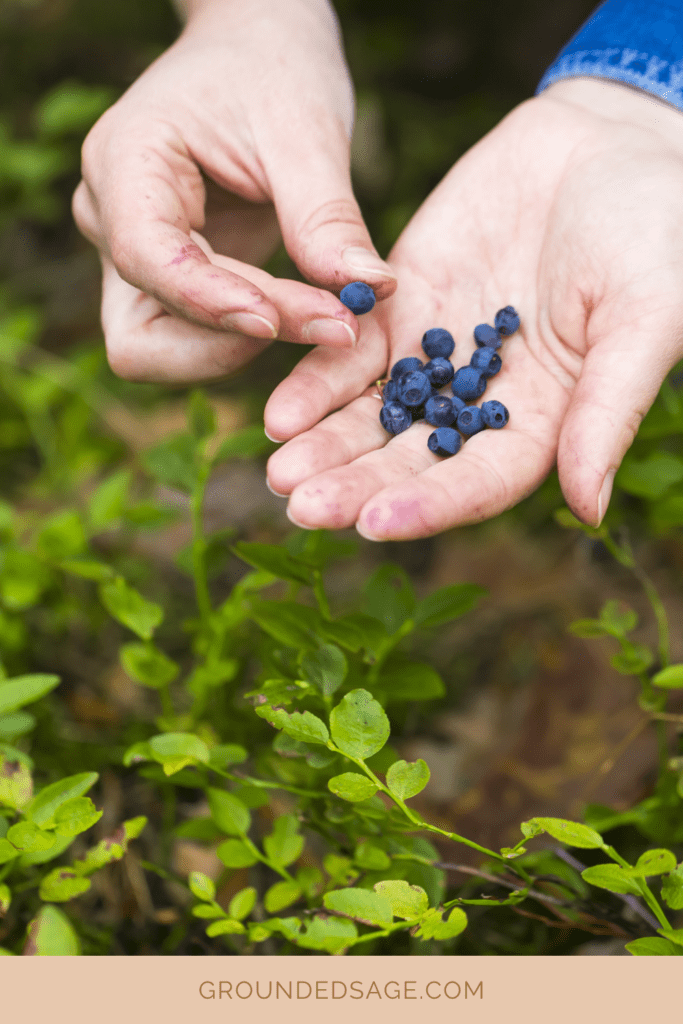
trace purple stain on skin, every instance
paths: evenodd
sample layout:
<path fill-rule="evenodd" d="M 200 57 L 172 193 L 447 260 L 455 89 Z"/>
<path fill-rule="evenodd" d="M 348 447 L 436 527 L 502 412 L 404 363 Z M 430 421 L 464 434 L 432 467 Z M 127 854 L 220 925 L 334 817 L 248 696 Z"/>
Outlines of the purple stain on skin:
<path fill-rule="evenodd" d="M 388 533 L 397 528 L 401 529 L 410 528 L 418 522 L 422 527 L 430 529 L 422 517 L 420 501 L 413 499 L 408 501 L 396 500 L 389 503 L 389 512 L 381 508 L 372 508 L 366 516 L 367 527 L 374 536 L 381 532 Z"/>
<path fill-rule="evenodd" d="M 174 266 L 184 262 L 189 259 L 206 261 L 207 258 L 199 246 L 192 242 L 182 246 L 178 253 L 167 266 Z"/>

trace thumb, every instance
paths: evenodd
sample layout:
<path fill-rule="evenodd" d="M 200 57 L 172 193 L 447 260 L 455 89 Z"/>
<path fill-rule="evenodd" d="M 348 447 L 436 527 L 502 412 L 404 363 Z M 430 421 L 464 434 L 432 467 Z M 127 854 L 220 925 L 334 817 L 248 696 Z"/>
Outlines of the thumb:
<path fill-rule="evenodd" d="M 561 487 L 568 505 L 583 522 L 595 526 L 600 524 L 608 507 L 614 478 L 624 456 L 634 439 L 643 418 L 654 401 L 667 373 L 680 357 L 673 342 L 664 345 L 663 340 L 672 330 L 668 324 L 668 331 L 629 332 L 626 338 L 623 330 L 596 345 L 588 352 L 561 427 L 558 446 L 557 467 Z"/>
<path fill-rule="evenodd" d="M 370 285 L 381 300 L 395 292 L 396 274 L 377 254 L 353 192 L 350 173 L 350 150 L 348 137 L 342 125 L 336 127 L 328 124 L 317 132 L 309 126 L 289 135 L 274 151 L 278 153 L 278 164 L 266 167 L 285 247 L 301 272 L 307 279 L 336 292 L 352 281 L 360 280 Z"/>

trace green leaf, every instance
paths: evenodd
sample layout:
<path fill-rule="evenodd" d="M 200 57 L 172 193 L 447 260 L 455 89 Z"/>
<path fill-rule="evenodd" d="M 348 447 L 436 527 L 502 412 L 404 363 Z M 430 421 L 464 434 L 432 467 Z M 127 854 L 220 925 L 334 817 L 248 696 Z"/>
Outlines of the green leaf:
<path fill-rule="evenodd" d="M 223 440 L 213 459 L 213 464 L 215 465 L 230 458 L 237 458 L 252 459 L 265 454 L 269 454 L 275 450 L 275 444 L 266 437 L 262 425 L 252 425 L 236 431 Z"/>
<path fill-rule="evenodd" d="M 398 565 L 391 563 L 384 563 L 367 582 L 364 589 L 365 604 L 367 613 L 383 622 L 388 632 L 393 635 L 415 612 L 415 596 L 411 582 L 404 570 Z"/>
<path fill-rule="evenodd" d="M 661 670 L 655 674 L 651 679 L 652 684 L 661 688 L 670 689 L 674 689 L 683 688 L 683 664 L 675 664 Z M 2 691 L 0 683 L 0 696 Z"/>
<path fill-rule="evenodd" d="M 342 651 L 335 644 L 321 644 L 317 651 L 305 651 L 300 660 L 300 665 L 304 677 L 319 689 L 324 696 L 331 696 L 343 683 L 348 670 L 347 661 Z"/>
<path fill-rule="evenodd" d="M 380 750 L 389 738 L 390 728 L 388 719 L 380 704 L 365 689 L 355 689 L 346 694 L 342 700 L 330 713 L 330 727 L 333 741 L 342 752 L 350 756 L 358 758 L 368 757 Z"/>
<path fill-rule="evenodd" d="M 578 637 L 589 639 L 600 638 L 613 635 L 608 626 L 598 619 L 591 619 L 587 618 L 576 620 L 571 623 L 568 628 L 570 633 Z"/>
<path fill-rule="evenodd" d="M 630 644 L 628 649 L 617 653 L 610 660 L 612 667 L 622 674 L 629 675 L 637 675 L 646 671 L 654 661 L 654 656 L 647 646 Z"/>
<path fill-rule="evenodd" d="M 82 875 L 89 875 L 109 863 L 122 859 L 128 848 L 129 842 L 139 836 L 147 822 L 147 817 L 140 816 L 125 821 L 112 835 L 102 840 L 94 847 L 87 851 L 85 857 L 74 862 L 71 866 L 76 872 Z"/>
<path fill-rule="evenodd" d="M 18 759 L 14 759 L 0 752 L 0 805 L 4 805 L 17 809 L 23 808 L 31 799 L 33 788 L 33 783 L 30 770 L 27 765 Z"/>
<path fill-rule="evenodd" d="M 647 851 L 640 856 L 633 870 L 634 875 L 646 877 L 665 874 L 676 870 L 676 859 L 673 853 L 666 849 L 654 849 Z"/>
<path fill-rule="evenodd" d="M 217 855 L 223 864 L 229 868 L 240 868 L 250 866 L 257 862 L 257 858 L 253 852 L 243 843 L 239 840 L 233 839 L 229 839 L 220 844 L 216 851 Z"/>
<path fill-rule="evenodd" d="M 294 881 L 285 880 L 274 884 L 267 890 L 264 896 L 264 907 L 268 913 L 277 913 L 296 902 L 302 896 L 302 890 L 298 883 Z"/>
<path fill-rule="evenodd" d="M 245 927 L 239 921 L 230 919 L 224 919 L 211 924 L 206 930 L 207 937 L 215 937 L 222 934 L 240 934 L 246 931 Z"/>
<path fill-rule="evenodd" d="M 231 765 L 244 762 L 248 756 L 248 752 L 242 745 L 232 743 L 230 744 L 219 744 L 209 750 L 209 763 L 210 767 L 223 769 Z"/>
<path fill-rule="evenodd" d="M 609 628 L 613 635 L 623 637 L 637 626 L 638 620 L 637 613 L 622 602 L 614 599 L 609 599 L 603 606 L 600 612 L 600 620 Z"/>
<path fill-rule="evenodd" d="M 128 675 L 136 682 L 154 688 L 161 688 L 167 685 L 178 675 L 179 667 L 176 662 L 170 659 L 154 645 L 151 640 L 146 643 L 138 642 L 128 643 L 120 648 L 119 653 L 121 664 Z"/>
<path fill-rule="evenodd" d="M 675 910 L 679 910 L 683 909 L 683 864 L 681 864 L 670 874 L 665 877 L 662 882 L 661 894 L 662 898 L 671 909 Z"/>
<path fill-rule="evenodd" d="M 36 546 L 39 553 L 49 560 L 58 561 L 71 558 L 80 554 L 86 546 L 86 536 L 79 516 L 74 510 L 63 510 L 51 516 L 45 523 L 36 538 Z"/>
<path fill-rule="evenodd" d="M 683 928 L 675 929 L 667 928 L 665 929 L 658 929 L 658 930 L 662 936 L 670 941 L 677 946 L 683 946 Z M 683 955 L 680 951 L 678 955 Z"/>
<path fill-rule="evenodd" d="M 24 809 L 25 815 L 39 826 L 49 826 L 53 823 L 57 810 L 73 798 L 83 796 L 96 783 L 99 777 L 98 773 L 91 772 L 77 774 L 65 778 L 43 788 Z"/>
<path fill-rule="evenodd" d="M 189 494 L 193 491 L 197 477 L 196 452 L 197 440 L 189 433 L 180 433 L 164 441 L 160 444 L 142 453 L 142 461 L 149 472 L 160 482 L 180 489 Z"/>
<path fill-rule="evenodd" d="M 256 902 L 257 896 L 257 890 L 253 887 L 246 887 L 237 893 L 230 902 L 228 910 L 229 916 L 234 919 L 242 920 L 250 915 Z"/>
<path fill-rule="evenodd" d="M 293 602 L 254 600 L 248 614 L 261 628 L 278 642 L 286 646 L 298 649 L 315 649 L 318 645 L 317 638 L 321 617 L 315 609 Z"/>
<path fill-rule="evenodd" d="M 366 840 L 361 840 L 356 846 L 354 853 L 354 862 L 362 869 L 368 871 L 382 871 L 390 868 L 392 863 L 391 859 L 383 849 Z"/>
<path fill-rule="evenodd" d="M 191 891 L 194 896 L 201 901 L 210 902 L 214 901 L 216 893 L 215 885 L 211 878 L 203 872 L 197 871 L 192 871 L 188 877 L 188 884 Z"/>
<path fill-rule="evenodd" d="M 0 920 L 4 917 L 9 909 L 12 897 L 11 891 L 7 885 L 3 883 L 0 883 Z"/>
<path fill-rule="evenodd" d="M 55 836 L 50 832 L 42 830 L 32 822 L 22 821 L 8 828 L 6 839 L 19 850 L 26 852 L 51 849 L 55 844 Z"/>
<path fill-rule="evenodd" d="M 204 919 L 212 919 L 225 917 L 225 913 L 221 907 L 215 904 L 209 903 L 201 903 L 194 906 L 191 911 L 192 915 L 197 918 Z"/>
<path fill-rule="evenodd" d="M 9 712 L 13 712 L 26 705 L 37 701 L 56 687 L 60 681 L 60 676 L 45 674 L 30 674 L 0 681 L 0 714 L 4 715 Z"/>
<path fill-rule="evenodd" d="M 224 790 L 209 788 L 207 792 L 208 800 L 212 818 L 225 834 L 233 836 L 242 836 L 248 832 L 251 822 L 250 812 L 243 802 L 231 793 Z"/>
<path fill-rule="evenodd" d="M 68 868 L 56 868 L 41 880 L 39 891 L 40 898 L 47 902 L 66 902 L 86 892 L 92 884 L 89 879 Z"/>
<path fill-rule="evenodd" d="M 25 550 L 10 550 L 6 552 L 0 578 L 0 596 L 6 609 L 14 611 L 22 611 L 37 604 L 44 590 L 50 585 L 52 578 L 50 571 L 34 554 Z"/>
<path fill-rule="evenodd" d="M 345 915 L 366 924 L 386 927 L 392 923 L 392 911 L 391 904 L 388 898 L 377 893 L 365 889 L 351 888 L 343 888 L 326 893 L 323 897 L 324 906 L 328 909 Z"/>
<path fill-rule="evenodd" d="M 377 618 L 361 613 L 353 613 L 332 621 L 322 620 L 319 629 L 319 635 L 340 645 L 351 651 L 356 652 L 362 648 L 370 652 L 376 652 L 386 641 L 389 634 L 383 623 Z"/>
<path fill-rule="evenodd" d="M 274 862 L 280 866 L 285 867 L 292 863 L 300 857 L 304 847 L 304 838 L 298 833 L 299 823 L 296 817 L 290 813 L 278 817 L 274 823 L 272 833 L 264 839 L 263 844 L 266 855 Z"/>
<path fill-rule="evenodd" d="M 412 885 L 402 879 L 378 881 L 374 886 L 374 891 L 388 900 L 390 904 L 393 916 L 408 920 L 419 917 L 428 910 L 429 904 L 427 893 L 420 886 Z"/>
<path fill-rule="evenodd" d="M 40 864 L 46 863 L 59 857 L 73 842 L 73 837 L 67 836 L 56 837 L 53 835 L 54 840 L 53 845 L 45 849 L 35 849 L 22 852 L 19 862 L 20 867 L 24 868 Z"/>
<path fill-rule="evenodd" d="M 0 839 L 0 865 L 7 863 L 19 856 L 20 851 L 4 837 Z"/>
<path fill-rule="evenodd" d="M 74 837 L 92 827 L 102 816 L 103 812 L 98 810 L 91 799 L 87 797 L 82 796 L 72 798 L 61 805 L 54 814 L 54 828 L 57 835 Z"/>
<path fill-rule="evenodd" d="M 162 622 L 164 615 L 163 609 L 157 604 L 146 599 L 134 588 L 128 585 L 122 577 L 118 576 L 113 580 L 101 583 L 99 589 L 100 599 L 111 616 L 138 635 L 142 640 L 150 640 L 155 629 Z"/>
<path fill-rule="evenodd" d="M 175 774 L 188 765 L 209 764 L 209 750 L 206 743 L 193 733 L 160 733 L 148 741 L 149 749 L 154 759 L 162 765 L 165 775 L 169 776 Z"/>
<path fill-rule="evenodd" d="M 631 941 L 625 945 L 625 949 L 634 956 L 662 956 L 679 955 L 679 951 L 675 945 L 664 938 L 656 937 L 646 937 Z"/>
<path fill-rule="evenodd" d="M 389 788 L 398 798 L 403 800 L 411 798 L 423 790 L 429 781 L 430 777 L 430 771 L 426 763 L 422 758 L 413 763 L 409 763 L 403 760 L 396 761 L 389 768 L 386 777 L 386 781 Z"/>
<path fill-rule="evenodd" d="M 592 848 L 601 848 L 604 844 L 601 836 L 594 830 L 584 825 L 562 819 L 546 817 L 537 817 L 530 820 L 557 840 L 571 847 L 591 849 Z"/>
<path fill-rule="evenodd" d="M 444 940 L 455 937 L 465 929 L 468 922 L 465 913 L 462 909 L 455 907 L 445 922 L 442 917 L 443 911 L 433 908 L 424 915 L 417 933 L 419 937 L 426 941 L 431 939 Z"/>
<path fill-rule="evenodd" d="M 49 904 L 44 906 L 28 925 L 26 942 L 23 951 L 23 956 L 71 956 L 80 955 L 80 945 L 77 935 L 65 914 L 53 905 Z"/>
<path fill-rule="evenodd" d="M 85 84 L 73 79 L 60 82 L 39 100 L 34 117 L 39 136 L 52 139 L 72 134 L 82 138 L 102 113 L 116 100 L 116 92 L 107 86 Z"/>
<path fill-rule="evenodd" d="M 366 800 L 375 794 L 378 788 L 368 777 L 355 772 L 348 772 L 328 779 L 328 787 L 333 794 L 349 802 L 358 802 Z"/>
<path fill-rule="evenodd" d="M 13 741 L 29 732 L 35 727 L 36 721 L 35 717 L 29 713 L 21 711 L 5 715 L 0 717 L 0 741 Z"/>
<path fill-rule="evenodd" d="M 215 412 L 204 391 L 194 388 L 189 397 L 188 410 L 188 427 L 190 432 L 196 440 L 203 440 L 213 435 L 216 431 L 217 425 Z"/>
<path fill-rule="evenodd" d="M 97 532 L 117 524 L 120 520 L 128 503 L 128 497 L 132 480 L 132 474 L 130 470 L 122 470 L 107 478 L 97 487 L 88 500 L 88 506 L 89 520 L 91 529 Z"/>
<path fill-rule="evenodd" d="M 254 542 L 238 541 L 230 548 L 235 555 L 255 568 L 265 570 L 277 578 L 305 584 L 310 584 L 312 580 L 312 570 L 300 560 L 293 557 L 285 550 L 278 546 Z"/>
<path fill-rule="evenodd" d="M 486 589 L 474 584 L 466 583 L 460 583 L 441 588 L 419 602 L 416 607 L 413 616 L 415 623 L 425 628 L 436 627 L 463 615 L 476 607 L 480 600 L 489 593 Z"/>
<path fill-rule="evenodd" d="M 354 922 L 335 917 L 325 917 L 317 916 L 306 923 L 306 930 L 296 937 L 297 944 L 302 947 L 324 951 L 333 954 L 339 954 L 354 942 L 358 934 Z"/>
<path fill-rule="evenodd" d="M 440 698 L 445 695 L 446 691 L 443 681 L 434 668 L 424 663 L 413 663 L 397 659 L 386 663 L 379 674 L 378 683 L 386 693 L 388 703 L 403 700 L 424 700 Z"/>
<path fill-rule="evenodd" d="M 615 485 L 628 493 L 651 500 L 662 497 L 671 486 L 683 479 L 683 460 L 666 451 L 652 451 L 643 459 L 638 459 L 630 453 L 626 455 L 615 478 Z"/>
<path fill-rule="evenodd" d="M 282 709 L 275 709 L 265 705 L 255 708 L 256 714 L 265 719 L 276 728 L 283 730 L 286 734 L 298 741 L 321 745 L 326 745 L 329 740 L 329 732 L 324 722 L 318 717 L 307 711 L 302 713 L 296 712 L 290 714 Z"/>
<path fill-rule="evenodd" d="M 588 883 L 600 888 L 606 889 L 614 893 L 627 894 L 642 896 L 642 892 L 637 883 L 625 869 L 618 865 L 606 863 L 592 866 L 581 872 L 582 878 Z"/>
<path fill-rule="evenodd" d="M 112 578 L 115 575 L 113 570 L 108 564 L 89 559 L 70 559 L 59 562 L 58 568 L 62 571 L 69 575 L 73 575 L 98 582 Z"/>

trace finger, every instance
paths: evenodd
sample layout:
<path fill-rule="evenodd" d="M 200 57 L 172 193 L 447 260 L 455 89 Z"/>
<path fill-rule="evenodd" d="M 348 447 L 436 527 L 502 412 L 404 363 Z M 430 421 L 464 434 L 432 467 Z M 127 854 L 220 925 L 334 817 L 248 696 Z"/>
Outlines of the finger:
<path fill-rule="evenodd" d="M 308 279 L 336 292 L 352 281 L 363 281 L 372 287 L 378 299 L 388 298 L 396 289 L 396 273 L 377 253 L 353 193 L 350 172 L 349 142 L 342 124 L 336 126 L 328 120 L 315 131 L 310 124 L 301 126 L 301 131 L 291 131 L 286 140 L 280 140 L 276 148 L 269 149 L 277 154 L 277 164 L 269 157 L 264 162 L 286 249 L 303 275 Z"/>
<path fill-rule="evenodd" d="M 614 476 L 636 434 L 641 421 L 653 402 L 667 373 L 680 356 L 681 320 L 677 323 L 632 325 L 594 345 L 587 354 L 560 432 L 557 461 L 560 484 L 569 507 L 585 523 L 596 526 L 601 522 L 609 504 Z"/>
<path fill-rule="evenodd" d="M 277 309 L 258 287 L 229 269 L 216 267 L 189 234 L 202 226 L 204 193 L 199 172 L 179 139 L 168 140 L 150 139 L 132 126 L 124 145 L 118 145 L 114 154 L 110 141 L 100 149 L 95 133 L 94 141 L 84 147 L 84 177 L 89 194 L 85 199 L 82 188 L 74 199 L 75 212 L 95 207 L 101 236 L 97 242 L 126 282 L 155 297 L 169 311 L 199 325 L 273 340 L 280 324 Z M 97 196 L 104 198 L 98 203 L 94 189 L 87 183 L 97 181 Z"/>

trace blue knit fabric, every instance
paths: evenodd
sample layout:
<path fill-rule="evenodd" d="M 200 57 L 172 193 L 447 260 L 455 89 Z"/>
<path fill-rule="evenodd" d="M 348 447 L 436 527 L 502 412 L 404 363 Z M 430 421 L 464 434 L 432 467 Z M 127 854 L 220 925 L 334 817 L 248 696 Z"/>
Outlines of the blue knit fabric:
<path fill-rule="evenodd" d="M 563 49 L 544 75 L 536 90 L 537 94 L 556 81 L 572 77 L 587 76 L 621 81 L 649 92 L 683 110 L 683 2 L 675 3 L 668 0 L 605 0 Z"/>

